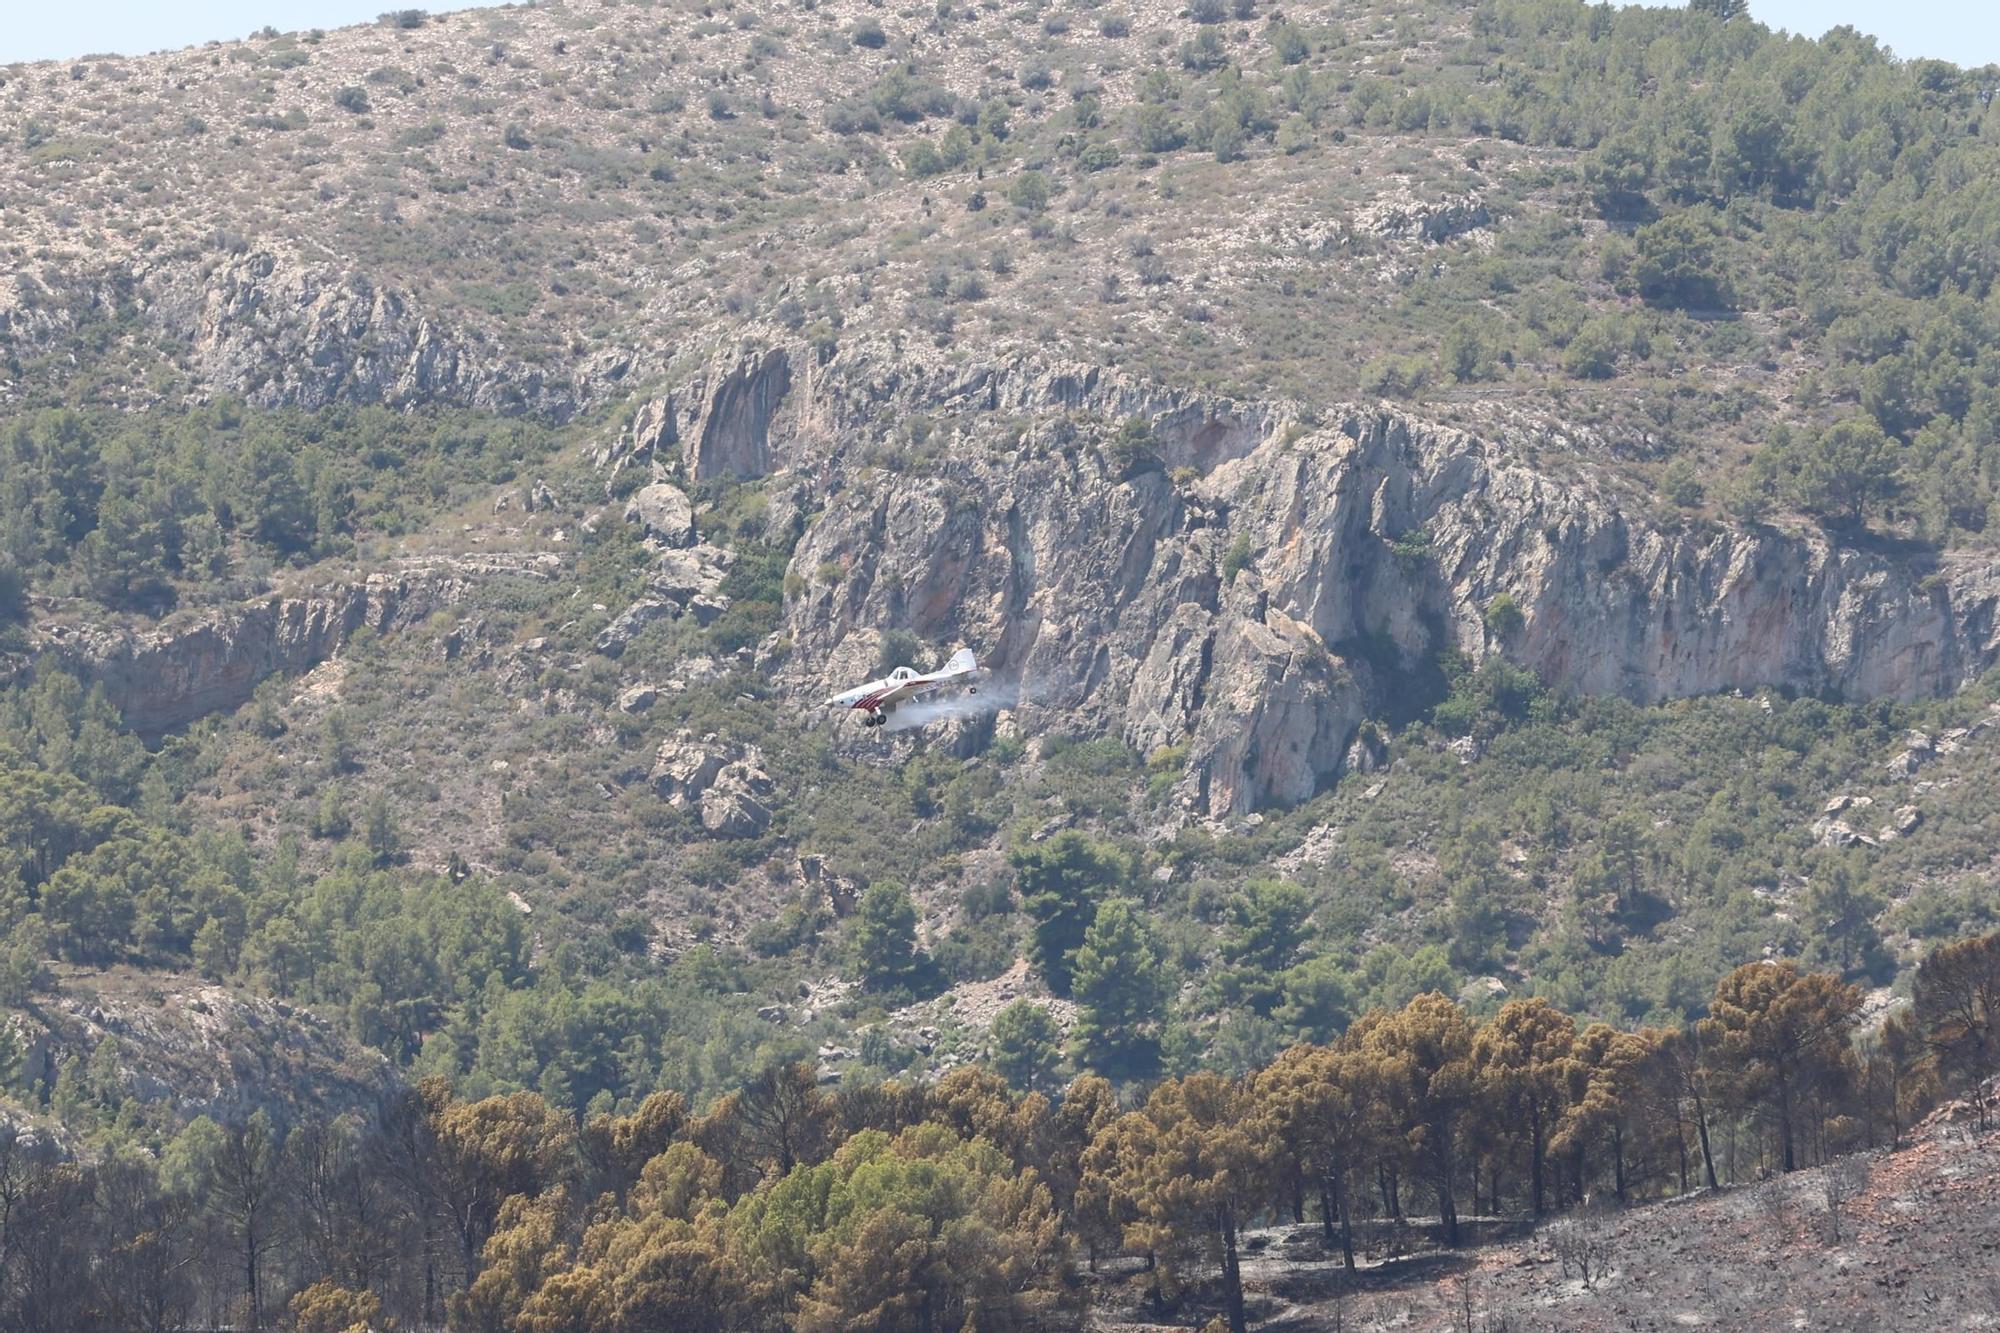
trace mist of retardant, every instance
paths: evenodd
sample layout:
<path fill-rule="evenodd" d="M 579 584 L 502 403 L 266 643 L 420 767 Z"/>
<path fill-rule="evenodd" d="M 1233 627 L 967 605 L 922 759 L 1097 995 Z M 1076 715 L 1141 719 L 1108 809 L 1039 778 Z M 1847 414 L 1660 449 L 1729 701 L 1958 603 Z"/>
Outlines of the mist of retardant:
<path fill-rule="evenodd" d="M 883 729 L 895 731 L 921 727 L 941 721 L 966 720 L 989 715 L 1018 705 L 1022 699 L 1019 682 L 989 682 L 980 685 L 975 693 L 961 692 L 948 697 L 924 699 L 900 705 L 891 712 Z"/>

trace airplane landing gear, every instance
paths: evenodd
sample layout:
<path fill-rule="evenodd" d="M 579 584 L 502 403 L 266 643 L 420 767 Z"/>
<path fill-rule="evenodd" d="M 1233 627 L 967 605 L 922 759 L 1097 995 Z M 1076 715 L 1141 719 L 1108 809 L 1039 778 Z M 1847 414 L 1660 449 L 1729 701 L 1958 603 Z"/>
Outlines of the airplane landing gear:
<path fill-rule="evenodd" d="M 871 728 L 879 727 L 885 724 L 887 719 L 885 713 L 874 711 L 868 714 L 864 720 L 864 725 Z"/>

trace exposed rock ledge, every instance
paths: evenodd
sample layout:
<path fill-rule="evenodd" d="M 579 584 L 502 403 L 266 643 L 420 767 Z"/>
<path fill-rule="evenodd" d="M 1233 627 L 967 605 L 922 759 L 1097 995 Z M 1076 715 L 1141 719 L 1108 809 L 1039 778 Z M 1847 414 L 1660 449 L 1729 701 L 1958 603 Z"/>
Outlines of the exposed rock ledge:
<path fill-rule="evenodd" d="M 458 601 L 467 589 L 465 574 L 456 569 L 371 574 L 363 580 L 320 588 L 300 596 L 273 596 L 148 628 L 46 622 L 35 629 L 35 650 L 91 683 L 100 684 L 134 730 L 149 740 L 215 711 L 233 709 L 248 700 L 258 683 L 272 674 L 304 672 L 333 654 L 351 633 L 364 625 L 380 631 L 417 621 Z"/>

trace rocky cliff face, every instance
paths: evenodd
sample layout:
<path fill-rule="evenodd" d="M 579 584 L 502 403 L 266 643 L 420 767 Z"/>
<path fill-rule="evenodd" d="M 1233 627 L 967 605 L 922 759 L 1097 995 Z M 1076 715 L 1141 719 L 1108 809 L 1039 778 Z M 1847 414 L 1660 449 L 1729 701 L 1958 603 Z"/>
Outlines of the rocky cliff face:
<path fill-rule="evenodd" d="M 1378 677 L 1386 641 L 1412 661 L 1450 646 L 1477 660 L 1501 652 L 1563 689 L 1646 700 L 1765 685 L 1852 697 L 1910 697 L 1952 690 L 2000 659 L 2000 571 L 1989 561 L 1927 559 L 1837 546 L 1815 531 L 1665 529 L 1631 516 L 1593 484 L 1538 474 L 1504 430 L 1485 440 L 1386 409 L 1347 407 L 1314 414 L 1293 403 L 1248 403 L 1160 389 L 1087 368 L 1055 365 L 916 365 L 862 352 L 837 358 L 814 379 L 814 402 L 761 406 L 776 464 L 798 473 L 820 515 L 794 554 L 805 590 L 787 603 L 788 676 L 813 691 L 873 666 L 881 632 L 904 627 L 945 648 L 964 641 L 1020 690 L 1019 712 L 1028 727 L 1114 733 L 1141 749 L 1187 746 L 1186 801 L 1211 816 L 1301 800 L 1336 775 L 1357 728 L 1396 684 Z M 1516 627 L 1486 613 L 1504 593 L 1522 612 Z M 821 429 L 784 434 L 784 422 L 811 419 Z M 912 460 L 910 422 L 928 432 Z"/>
<path fill-rule="evenodd" d="M 301 596 L 276 596 L 147 628 L 46 622 L 36 627 L 35 648 L 88 683 L 100 685 L 134 730 L 150 739 L 212 712 L 239 707 L 267 675 L 305 671 L 333 654 L 350 633 L 365 625 L 380 631 L 415 621 L 457 601 L 466 587 L 463 573 L 447 570 L 402 574 L 375 574 L 357 582 L 318 589 Z"/>

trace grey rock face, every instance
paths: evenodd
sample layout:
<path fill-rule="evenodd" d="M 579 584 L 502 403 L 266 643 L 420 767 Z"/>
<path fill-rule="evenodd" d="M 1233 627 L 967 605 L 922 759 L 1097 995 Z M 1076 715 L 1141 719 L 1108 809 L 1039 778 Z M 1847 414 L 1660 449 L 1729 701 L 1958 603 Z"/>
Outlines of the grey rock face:
<path fill-rule="evenodd" d="M 365 625 L 380 632 L 415 622 L 460 600 L 468 585 L 457 572 L 370 575 L 365 581 L 323 589 L 304 596 L 270 598 L 205 614 L 187 623 L 168 622 L 146 629 L 52 623 L 38 628 L 36 646 L 87 681 L 101 685 L 132 728 L 146 738 L 156 737 L 208 714 L 241 706 L 267 675 L 305 671 L 332 655 L 352 632 Z"/>
<path fill-rule="evenodd" d="M 1359 209 L 1355 221 L 1360 228 L 1391 238 L 1422 241 L 1432 244 L 1490 225 L 1492 220 L 1489 210 L 1476 195 L 1454 195 L 1432 200 L 1421 199 L 1403 190 L 1395 190 Z"/>
<path fill-rule="evenodd" d="M 772 801 L 776 786 L 761 767 L 761 758 L 753 755 L 724 766 L 709 789 L 701 796 L 699 809 L 702 825 L 710 835 L 735 838 L 754 837 L 765 831 L 773 817 Z"/>
<path fill-rule="evenodd" d="M 705 793 L 730 758 L 730 753 L 712 734 L 697 741 L 686 731 L 662 744 L 649 775 L 656 793 L 676 809 L 688 809 Z"/>
<path fill-rule="evenodd" d="M 670 549 L 662 552 L 648 583 L 649 589 L 659 596 L 682 606 L 699 597 L 717 595 L 733 557 L 731 553 L 703 543 L 686 551 Z"/>
<path fill-rule="evenodd" d="M 634 603 L 618 615 L 596 638 L 593 645 L 597 652 L 613 658 L 620 656 L 633 640 L 650 624 L 679 614 L 678 609 L 666 602 L 652 599 L 643 599 Z"/>
<path fill-rule="evenodd" d="M 697 740 L 685 730 L 663 744 L 657 754 L 650 776 L 655 792 L 673 808 L 694 813 L 709 834 L 722 837 L 753 837 L 763 832 L 771 823 L 775 785 L 763 768 L 763 756 L 757 748 L 728 744 L 712 734 Z"/>
<path fill-rule="evenodd" d="M 377 286 L 363 275 L 266 251 L 252 251 L 206 272 L 170 264 L 138 277 L 141 308 L 146 321 L 163 336 L 186 347 L 195 373 L 214 388 L 240 394 L 253 404 L 317 407 L 340 401 L 405 405 L 441 400 L 498 411 L 532 410 L 560 419 L 573 413 L 581 397 L 575 385 L 550 381 L 539 369 L 509 364 L 438 323 L 401 293 Z"/>
<path fill-rule="evenodd" d="M 617 696 L 617 705 L 620 711 L 629 714 L 641 713 L 651 708 L 658 698 L 658 689 L 649 684 L 631 686 Z"/>
<path fill-rule="evenodd" d="M 779 439 L 777 455 L 813 484 L 822 511 L 793 555 L 805 589 L 787 603 L 784 632 L 795 646 L 782 674 L 804 693 L 866 672 L 882 631 L 905 627 L 934 644 L 971 643 L 1002 680 L 1019 682 L 1023 728 L 1120 735 L 1140 750 L 1187 746 L 1187 804 L 1211 816 L 1302 800 L 1340 771 L 1357 728 L 1396 683 L 1375 670 L 1453 647 L 1476 662 L 1502 650 L 1485 627 L 1484 609 L 1504 592 L 1523 614 L 1504 651 L 1560 689 L 1644 701 L 1769 685 L 1856 697 L 1913 697 L 1956 689 L 2000 658 L 2000 568 L 1969 558 L 1932 567 L 1834 544 L 1815 529 L 1668 530 L 1634 517 L 1595 484 L 1536 472 L 1506 431 L 1485 440 L 1386 409 L 1342 408 L 1313 425 L 1297 405 L 1235 401 L 1135 384 L 1109 372 L 1047 364 L 909 366 L 884 361 L 844 350 L 815 376 L 815 409 L 831 436 Z M 863 471 L 858 456 L 871 431 L 918 411 L 954 425 L 958 444 L 922 474 Z M 1150 456 L 1125 460 L 1109 444 L 1118 422 L 1135 415 L 1152 423 Z M 847 572 L 831 586 L 806 577 L 831 562 Z"/>
<path fill-rule="evenodd" d="M 70 1056 L 87 1060 L 108 1037 L 115 1040 L 121 1091 L 139 1101 L 163 1103 L 179 1115 L 235 1119 L 264 1109 L 283 1121 L 312 1113 L 331 1117 L 350 1112 L 367 1113 L 396 1083 L 388 1059 L 343 1035 L 338 1027 L 304 1008 L 193 978 L 149 973 L 147 993 L 105 987 L 82 993 L 61 989 L 39 996 L 36 1005 L 10 1019 L 28 1069 L 53 1069 Z"/>
<path fill-rule="evenodd" d="M 656 460 L 662 449 L 679 444 L 676 398 L 670 393 L 648 399 L 636 410 L 630 430 L 614 438 L 592 456 L 597 467 L 608 469 L 614 477 L 626 467 L 642 461 Z"/>
<path fill-rule="evenodd" d="M 719 477 L 755 478 L 770 470 L 770 437 L 773 420 L 792 383 L 791 360 L 783 348 L 746 352 L 714 376 L 696 432 L 691 475 L 698 481 Z"/>

